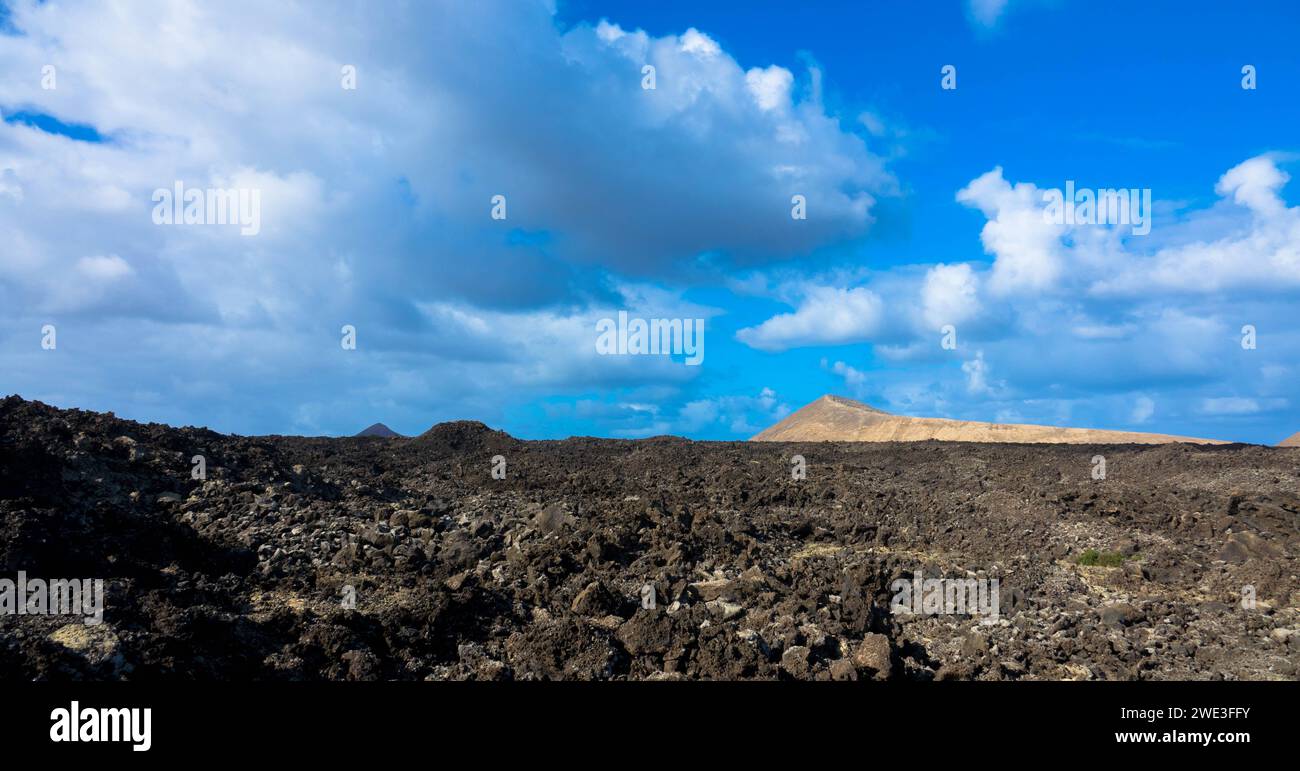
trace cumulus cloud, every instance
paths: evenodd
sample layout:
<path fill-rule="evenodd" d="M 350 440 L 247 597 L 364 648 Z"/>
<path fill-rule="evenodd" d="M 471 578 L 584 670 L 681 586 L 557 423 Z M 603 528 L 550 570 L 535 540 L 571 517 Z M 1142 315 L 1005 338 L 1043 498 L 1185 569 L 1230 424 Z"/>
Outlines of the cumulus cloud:
<path fill-rule="evenodd" d="M 1214 190 L 1222 199 L 1213 210 L 1193 213 L 1187 220 L 1170 224 L 1166 238 L 1174 243 L 1148 255 L 1131 248 L 1113 258 L 1106 273 L 1095 278 L 1088 290 L 1100 296 L 1132 296 L 1156 290 L 1195 294 L 1252 289 L 1272 290 L 1300 288 L 1300 206 L 1288 207 L 1279 193 L 1291 177 L 1279 167 L 1276 155 L 1262 155 L 1244 161 L 1221 175 Z M 1200 220 L 1211 219 L 1228 223 L 1229 229 L 1206 238 Z"/>
<path fill-rule="evenodd" d="M 1221 199 L 1211 207 L 1160 218 L 1149 237 L 1134 237 L 1127 226 L 1052 224 L 1043 215 L 1044 191 L 1030 182 L 1009 183 L 999 167 L 975 179 L 958 193 L 958 201 L 980 210 L 988 220 L 979 234 L 986 251 L 995 259 L 983 282 L 991 296 L 1016 304 L 1019 310 L 1036 303 L 1068 303 L 1141 305 L 1156 293 L 1208 296 L 1213 293 L 1286 292 L 1300 288 L 1300 207 L 1288 207 L 1280 192 L 1290 177 L 1279 165 L 1284 156 L 1267 154 L 1248 159 L 1224 172 L 1213 189 Z M 1089 319 L 1076 313 L 1071 333 L 1083 339 L 1122 338 L 1134 333 L 1132 318 L 1099 324 Z"/>
<path fill-rule="evenodd" d="M 1044 190 L 1033 183 L 1008 181 L 1000 167 L 976 178 L 958 192 L 958 200 L 987 216 L 979 238 L 993 262 L 944 262 L 867 271 L 834 271 L 793 281 L 789 275 L 750 275 L 732 284 L 737 292 L 780 299 L 794 308 L 738 332 L 740 342 L 769 351 L 861 341 L 878 361 L 907 366 L 895 371 L 823 361 L 823 369 L 842 379 L 853 394 L 861 394 L 867 381 L 897 409 L 934 414 L 962 405 L 985 404 L 986 412 L 964 416 L 988 420 L 995 411 L 1022 412 L 1059 423 L 1064 407 L 1024 409 L 1021 400 L 1050 395 L 1052 405 L 1086 404 L 1105 411 L 1112 426 L 1250 413 L 1247 406 L 1198 395 L 1197 390 L 1248 382 L 1254 405 L 1277 404 L 1287 390 L 1281 364 L 1300 353 L 1291 299 L 1298 285 L 1291 275 L 1300 237 L 1293 227 L 1297 210 L 1280 198 L 1288 177 L 1273 154 L 1247 160 L 1224 173 L 1215 188 L 1220 200 L 1211 207 L 1159 219 L 1148 237 L 1133 236 L 1130 226 L 1052 224 L 1043 216 Z M 1270 332 L 1267 344 L 1243 354 L 1239 331 L 1245 323 Z M 959 327 L 957 351 L 942 349 L 937 329 L 950 323 Z"/>
<path fill-rule="evenodd" d="M 344 6 L 228 8 L 219 14 L 198 5 L 56 8 L 20 1 L 11 16 L 22 35 L 9 38 L 0 59 L 7 71 L 38 71 L 47 60 L 60 64 L 60 89 L 44 91 L 36 78 L 0 83 L 0 106 L 30 109 L 94 127 L 114 141 L 96 146 L 14 123 L 0 127 L 0 162 L 8 198 L 25 192 L 25 213 L 68 207 L 114 215 L 93 222 L 101 252 L 155 247 L 186 291 L 199 294 L 210 284 L 190 269 L 207 231 L 159 232 L 140 214 L 152 191 L 180 179 L 200 188 L 233 184 L 262 190 L 266 236 L 257 245 L 228 238 L 219 244 L 227 262 L 257 263 L 261 281 L 244 285 L 245 294 L 287 290 L 317 260 L 335 257 L 272 240 L 309 235 L 373 264 L 357 276 L 362 285 L 421 264 L 449 280 L 413 281 L 408 289 L 429 296 L 441 293 L 483 303 L 555 301 L 572 296 L 575 278 L 552 280 L 584 263 L 644 277 L 666 276 L 706 251 L 751 263 L 779 259 L 867 230 L 876 193 L 891 182 L 880 160 L 815 101 L 792 102 L 793 73 L 777 66 L 744 68 L 702 30 L 657 37 L 607 24 L 558 30 L 547 3 L 476 3 L 447 14 L 438 4 L 420 4 L 358 24 L 347 23 Z M 506 269 L 489 289 L 457 255 L 471 249 Z M 14 210 L 6 223 L 39 238 L 53 229 Z M 50 260 L 76 261 L 78 245 L 49 238 Z M 510 202 L 505 224 L 489 219 L 489 198 L 500 193 Z M 789 217 L 790 196 L 805 195 L 810 218 L 796 222 Z M 164 51 L 234 51 L 239 57 L 165 56 Z M 656 90 L 642 90 L 640 68 L 647 63 L 658 69 Z M 357 67 L 357 90 L 340 88 L 340 67 Z M 217 304 L 250 305 L 226 291 Z M 516 286 L 514 298 L 502 296 L 501 284 Z"/>
<path fill-rule="evenodd" d="M 795 311 L 774 316 L 754 327 L 748 327 L 736 332 L 737 339 L 752 347 L 767 351 L 781 351 L 794 347 L 823 344 L 844 344 L 868 340 L 878 329 L 883 315 L 883 304 L 879 296 L 867 289 L 859 287 L 847 289 L 823 286 L 807 286 L 802 289 L 803 298 Z"/>
<path fill-rule="evenodd" d="M 991 293 L 1002 298 L 1073 290 L 1103 297 L 1141 295 L 1160 290 L 1198 294 L 1248 288 L 1271 289 L 1300 287 L 1300 207 L 1288 207 L 1279 193 L 1291 177 L 1278 166 L 1279 156 L 1268 154 L 1246 160 L 1222 174 L 1213 190 L 1222 198 L 1213 208 L 1190 213 L 1185 219 L 1160 222 L 1151 248 L 1144 239 L 1125 235 L 1125 225 L 1057 225 L 1044 218 L 1044 190 L 1029 182 L 1009 183 L 1000 166 L 972 181 L 956 195 L 958 201 L 981 211 L 987 219 L 980 236 L 986 252 L 995 258 L 987 283 Z"/>
<path fill-rule="evenodd" d="M 678 49 L 683 52 L 704 59 L 711 59 L 717 57 L 721 52 L 720 46 L 706 34 L 702 33 L 694 28 L 689 28 L 681 37 Z"/>
<path fill-rule="evenodd" d="M 726 316 L 687 300 L 691 286 L 752 270 L 746 286 L 730 283 L 734 296 L 774 296 L 789 307 L 734 333 L 740 344 L 773 353 L 807 346 L 871 345 L 871 355 L 901 368 L 886 373 L 865 357 L 823 366 L 854 389 L 867 383 L 894 406 L 920 414 L 971 411 L 1058 420 L 1073 404 L 1103 411 L 1119 422 L 1263 415 L 1286 401 L 1300 355 L 1293 296 L 1300 289 L 1300 207 L 1287 206 L 1288 155 L 1266 154 L 1240 162 L 1203 186 L 1218 199 L 1199 210 L 1165 201 L 1150 235 L 1109 227 L 1061 227 L 1042 218 L 1042 188 L 999 167 L 965 184 L 956 201 L 985 215 L 977 242 L 924 264 L 819 273 L 783 261 L 859 243 L 898 188 L 874 144 L 900 137 L 892 110 L 884 117 L 854 105 L 848 122 L 822 102 L 822 72 L 739 59 L 705 29 L 659 35 L 610 23 L 557 25 L 553 2 L 412 3 L 357 22 L 347 4 L 16 2 L 0 39 L 0 337 L 5 389 L 58 402 L 226 429 L 354 430 L 356 404 L 377 404 L 378 417 L 420 431 L 432 419 L 517 414 L 529 400 L 617 389 L 580 410 L 629 433 L 743 434 L 783 409 L 771 388 L 757 395 L 702 396 L 696 370 L 654 357 L 597 357 L 594 321 L 624 309 L 645 317 L 706 318 L 712 335 Z M 245 238 L 236 226 L 160 227 L 151 221 L 152 193 L 182 180 L 187 187 L 258 189 L 262 229 Z M 58 322 L 59 354 L 41 356 L 32 332 Z M 1008 4 L 972 0 L 970 15 L 993 26 Z M 1245 352 L 1236 331 L 1250 323 L 1261 329 L 1259 349 Z M 957 351 L 940 349 L 935 327 L 960 327 Z M 358 350 L 343 354 L 337 336 L 343 324 L 359 331 Z M 37 75 L 47 62 L 58 66 L 59 88 L 46 91 Z M 790 218 L 791 195 L 807 198 L 808 220 Z M 758 275 L 792 270 L 775 293 Z M 506 195 L 508 216 L 491 219 L 491 197 Z M 343 65 L 356 65 L 356 90 L 341 88 Z M 642 67 L 655 67 L 655 89 L 642 89 Z"/>
<path fill-rule="evenodd" d="M 868 373 L 854 367 L 842 361 L 837 360 L 833 363 L 829 363 L 824 357 L 821 361 L 822 368 L 843 379 L 845 386 L 852 395 L 859 397 L 863 396 L 867 391 Z"/>
<path fill-rule="evenodd" d="M 1285 206 L 1277 192 L 1291 179 L 1288 174 L 1279 169 L 1272 158 L 1264 155 L 1247 160 L 1227 171 L 1216 184 L 1215 192 L 1222 196 L 1232 196 L 1234 202 L 1262 215 L 1275 215 L 1281 213 Z"/>
<path fill-rule="evenodd" d="M 1020 183 L 1013 186 L 1004 178 L 1002 168 L 998 167 L 974 180 L 957 193 L 957 201 L 980 210 L 988 220 L 979 235 L 986 252 L 996 257 L 989 281 L 990 290 L 999 296 L 1052 289 L 1063 270 L 1060 242 L 1061 228 L 1045 220 L 1041 193 L 1034 184 Z"/>
<path fill-rule="evenodd" d="M 794 79 L 791 71 L 776 65 L 772 65 L 765 69 L 753 68 L 746 72 L 745 79 L 750 92 L 759 108 L 764 111 L 768 111 L 788 109 Z"/>
<path fill-rule="evenodd" d="M 705 254 L 715 269 L 783 260 L 868 232 L 877 196 L 896 188 L 882 161 L 820 101 L 820 89 L 796 87 L 804 75 L 762 61 L 741 63 L 704 30 L 658 36 L 604 22 L 560 27 L 551 2 L 416 3 L 356 21 L 351 4 L 267 5 L 237 0 L 218 9 L 191 2 L 123 4 L 13 2 L 0 49 L 0 70 L 35 75 L 0 80 L 0 110 L 50 118 L 0 122 L 0 224 L 7 253 L 0 263 L 1 337 L 13 343 L 54 316 L 83 327 L 60 335 L 69 348 L 94 340 L 77 357 L 7 366 L 9 388 L 91 404 L 91 377 L 80 397 L 46 387 L 54 377 L 78 383 L 77 372 L 155 369 L 131 357 L 172 356 L 157 382 L 158 398 L 209 380 L 216 370 L 253 382 L 276 360 L 284 388 L 298 388 L 308 406 L 268 406 L 315 428 L 331 425 L 334 386 L 355 394 L 408 394 L 427 407 L 442 397 L 482 409 L 460 389 L 426 377 L 431 370 L 532 395 L 544 384 L 680 383 L 692 376 L 657 362 L 593 360 L 583 348 L 586 326 L 601 309 L 638 307 L 622 291 L 633 281 L 687 284 Z M 179 182 L 187 188 L 256 190 L 260 196 L 260 232 L 253 238 L 227 226 L 167 227 L 151 222 L 152 194 Z M 370 371 L 336 381 L 337 332 L 343 323 L 357 326 Z M 690 303 L 667 291 L 656 316 L 693 318 Z M 39 74 L 47 62 L 58 67 L 58 89 L 42 89 Z M 790 218 L 793 194 L 806 196 L 808 219 Z M 506 196 L 507 219 L 491 219 L 491 198 Z M 356 67 L 356 90 L 343 88 L 344 65 Z M 656 67 L 655 89 L 641 88 L 645 65 Z M 251 414 L 226 427 L 243 428 L 265 417 Z"/>
<path fill-rule="evenodd" d="M 959 324 L 977 315 L 980 309 L 978 297 L 978 279 L 969 264 L 946 265 L 941 263 L 932 267 L 927 271 L 921 291 L 922 311 L 926 323 L 934 330 L 948 324 Z"/>

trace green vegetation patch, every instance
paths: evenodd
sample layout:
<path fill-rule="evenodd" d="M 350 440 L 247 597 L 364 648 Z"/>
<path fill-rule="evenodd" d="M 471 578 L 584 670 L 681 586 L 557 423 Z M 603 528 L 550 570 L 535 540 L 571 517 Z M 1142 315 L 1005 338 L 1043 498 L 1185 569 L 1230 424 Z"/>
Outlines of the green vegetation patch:
<path fill-rule="evenodd" d="M 1090 548 L 1084 551 L 1077 559 L 1077 564 L 1085 566 L 1094 566 L 1117 567 L 1121 566 L 1125 559 L 1124 555 L 1118 552 L 1103 552 Z"/>

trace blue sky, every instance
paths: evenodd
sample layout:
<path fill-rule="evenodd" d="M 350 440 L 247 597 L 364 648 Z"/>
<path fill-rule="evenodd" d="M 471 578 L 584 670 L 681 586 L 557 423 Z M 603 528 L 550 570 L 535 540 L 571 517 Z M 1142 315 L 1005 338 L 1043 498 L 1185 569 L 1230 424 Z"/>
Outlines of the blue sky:
<path fill-rule="evenodd" d="M 706 439 L 743 439 L 824 393 L 840 393 L 901 414 L 1128 429 L 1273 443 L 1300 429 L 1300 197 L 1289 177 L 1299 168 L 1300 62 L 1294 53 L 1300 10 L 1286 2 L 1227 7 L 1036 0 L 912 3 L 731 4 L 582 2 L 423 3 L 381 14 L 345 3 L 127 5 L 20 1 L 0 5 L 0 391 L 129 417 L 243 433 L 350 434 L 376 420 L 413 434 L 440 420 L 474 417 L 523 437 L 682 435 Z M 695 367 L 680 356 L 599 356 L 596 324 L 622 310 L 638 318 L 706 319 L 705 358 Z M 1148 235 L 1125 225 L 1054 226 L 1041 219 L 1042 191 L 1075 186 L 1150 190 L 1154 210 Z M 157 225 L 154 194 L 181 182 L 188 189 L 257 191 L 259 232 L 221 224 Z M 942 66 L 956 67 L 956 89 L 940 88 Z M 807 219 L 790 218 L 794 194 L 806 198 Z M 493 195 L 506 196 L 506 219 L 491 218 Z M 343 325 L 356 328 L 356 349 L 339 345 Z M 1242 88 L 1242 66 L 1256 67 L 1257 88 Z M 343 66 L 355 66 L 356 89 L 342 88 Z M 54 350 L 41 347 L 45 324 L 58 333 Z M 643 65 L 655 66 L 655 89 L 643 89 Z M 956 329 L 956 349 L 941 346 L 944 325 Z M 1242 348 L 1244 325 L 1256 328 L 1256 347 Z"/>

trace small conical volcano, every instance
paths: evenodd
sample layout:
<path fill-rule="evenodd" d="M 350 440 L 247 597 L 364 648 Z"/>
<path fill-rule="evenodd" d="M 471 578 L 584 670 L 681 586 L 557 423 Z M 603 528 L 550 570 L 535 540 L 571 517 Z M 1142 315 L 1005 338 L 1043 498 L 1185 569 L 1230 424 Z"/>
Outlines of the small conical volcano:
<path fill-rule="evenodd" d="M 382 423 L 375 423 L 355 435 L 357 437 L 367 437 L 394 438 L 402 436 Z"/>
<path fill-rule="evenodd" d="M 933 440 L 976 442 L 1101 444 L 1156 444 L 1180 442 L 1208 444 L 1227 444 L 1221 441 L 1159 434 L 1021 424 L 992 423 L 934 418 L 897 416 L 847 398 L 827 395 L 809 404 L 753 437 L 751 441 L 785 441 L 796 442 L 841 441 L 877 442 Z"/>
<path fill-rule="evenodd" d="M 1300 432 L 1298 432 L 1280 442 L 1277 446 L 1282 447 L 1300 447 Z"/>
<path fill-rule="evenodd" d="M 519 441 L 502 431 L 492 429 L 479 421 L 461 420 L 437 424 L 414 439 L 415 445 L 428 450 L 438 452 L 466 452 L 482 450 L 498 451 L 517 446 Z"/>

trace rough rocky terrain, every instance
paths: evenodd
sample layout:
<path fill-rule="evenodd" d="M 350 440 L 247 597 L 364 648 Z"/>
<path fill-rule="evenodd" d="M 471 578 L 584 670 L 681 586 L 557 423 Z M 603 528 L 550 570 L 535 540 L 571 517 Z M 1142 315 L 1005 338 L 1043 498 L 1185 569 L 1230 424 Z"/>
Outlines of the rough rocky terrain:
<path fill-rule="evenodd" d="M 754 436 L 753 441 L 806 441 L 903 442 L 932 440 L 970 442 L 1091 444 L 1098 443 L 1154 444 L 1172 443 L 1228 444 L 1224 441 L 1149 433 L 1022 424 L 993 423 L 936 418 L 922 418 L 894 415 L 854 400 L 832 395 L 826 395 L 794 412 L 778 423 Z"/>
<path fill-rule="evenodd" d="M 673 438 L 522 442 L 473 422 L 448 423 L 412 439 L 248 437 L 120 420 L 110 415 L 54 408 L 12 397 L 0 401 L 0 566 L 3 576 L 105 577 L 109 599 L 101 626 L 49 616 L 0 616 L 0 679 L 696 679 L 1296 679 L 1300 656 L 1300 450 L 1236 445 L 1083 446 L 950 443 L 698 443 Z M 919 570 L 927 577 L 997 577 L 1001 586 L 1000 616 L 988 625 L 971 616 L 890 613 L 891 582 Z M 806 458 L 806 479 L 791 478 L 795 454 Z M 1106 479 L 1093 479 L 1094 455 L 1105 456 Z M 206 480 L 192 478 L 195 455 L 205 458 Z M 642 608 L 644 585 L 654 587 L 655 608 Z"/>

